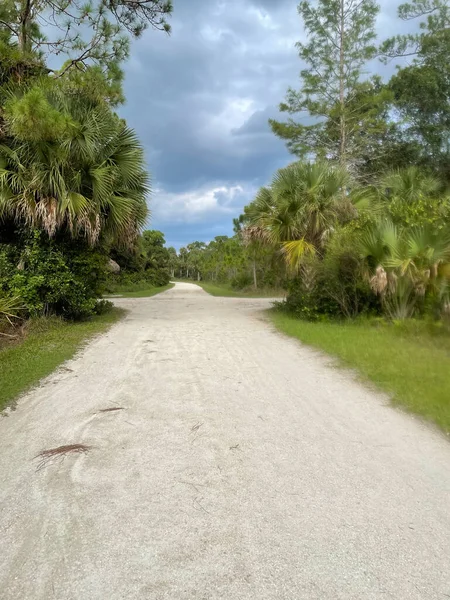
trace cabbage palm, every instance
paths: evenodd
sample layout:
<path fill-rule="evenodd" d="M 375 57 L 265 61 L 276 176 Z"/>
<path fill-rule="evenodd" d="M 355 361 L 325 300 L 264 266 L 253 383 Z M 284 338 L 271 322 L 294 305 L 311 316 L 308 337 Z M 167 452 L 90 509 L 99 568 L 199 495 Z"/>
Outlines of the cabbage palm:
<path fill-rule="evenodd" d="M 347 193 L 348 177 L 343 170 L 325 163 L 306 163 L 298 162 L 278 171 L 268 188 L 262 188 L 253 202 L 247 210 L 247 214 L 251 227 L 260 231 L 260 237 L 275 245 L 280 245 L 290 266 L 296 267 L 305 254 L 321 253 L 327 239 L 338 223 L 349 216 L 354 209 L 351 195 Z"/>
<path fill-rule="evenodd" d="M 8 325 L 13 325 L 19 318 L 19 314 L 23 307 L 21 302 L 19 298 L 15 297 L 11 297 L 7 296 L 0 290 L 0 329 L 5 323 Z M 0 335 L 6 335 L 8 334 L 2 333 L 0 330 Z"/>
<path fill-rule="evenodd" d="M 402 226 L 415 227 L 433 223 L 436 228 L 442 228 L 450 213 L 450 207 L 448 193 L 443 187 L 442 182 L 432 175 L 425 173 L 415 166 L 386 174 L 381 180 L 379 186 L 381 205 L 389 214 L 395 223 Z"/>
<path fill-rule="evenodd" d="M 424 171 L 414 166 L 388 173 L 381 179 L 380 184 L 381 189 L 386 190 L 390 199 L 397 199 L 410 204 L 428 197 L 434 197 L 441 191 L 442 183 L 435 176 L 424 173 Z"/>
<path fill-rule="evenodd" d="M 84 235 L 92 245 L 102 236 L 108 236 L 116 242 L 130 242 L 145 222 L 147 215 L 146 196 L 149 191 L 148 177 L 146 172 L 143 151 L 133 131 L 104 104 L 95 104 L 68 93 L 54 85 L 50 89 L 48 83 L 41 83 L 19 95 L 12 92 L 4 110 L 7 136 L 0 140 L 0 219 L 14 219 L 29 226 L 42 228 L 51 236 L 63 229 L 75 236 Z"/>
<path fill-rule="evenodd" d="M 448 287 L 450 264 L 450 234 L 448 230 L 437 230 L 433 227 L 429 226 L 413 228 L 400 228 L 388 220 L 378 223 L 361 236 L 361 245 L 362 257 L 366 260 L 369 270 L 369 278 L 372 289 L 384 299 L 388 299 L 393 295 L 399 296 L 398 291 L 402 291 L 403 299 L 411 307 L 411 290 L 416 296 L 423 296 L 429 292 L 436 292 L 440 294 Z"/>

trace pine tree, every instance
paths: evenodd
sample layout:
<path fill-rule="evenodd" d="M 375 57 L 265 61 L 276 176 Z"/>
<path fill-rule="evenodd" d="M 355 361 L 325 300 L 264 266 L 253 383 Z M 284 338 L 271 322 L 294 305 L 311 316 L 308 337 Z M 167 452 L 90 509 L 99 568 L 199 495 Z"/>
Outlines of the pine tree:
<path fill-rule="evenodd" d="M 308 0 L 302 0 L 297 9 L 304 23 L 307 40 L 296 44 L 300 58 L 308 66 L 300 72 L 301 88 L 298 92 L 290 87 L 287 93 L 286 101 L 280 105 L 280 110 L 295 116 L 304 113 L 309 123 L 303 124 L 291 117 L 287 122 L 270 121 L 273 132 L 286 141 L 289 150 L 300 157 L 309 156 L 336 158 L 343 167 L 348 167 L 352 159 L 351 142 L 356 130 L 360 131 L 365 116 L 364 107 L 354 106 L 354 99 L 359 93 L 365 65 L 375 54 L 375 21 L 379 8 L 374 0 L 317 0 L 314 5 Z M 328 132 L 333 129 L 338 131 L 337 139 L 329 137 Z"/>

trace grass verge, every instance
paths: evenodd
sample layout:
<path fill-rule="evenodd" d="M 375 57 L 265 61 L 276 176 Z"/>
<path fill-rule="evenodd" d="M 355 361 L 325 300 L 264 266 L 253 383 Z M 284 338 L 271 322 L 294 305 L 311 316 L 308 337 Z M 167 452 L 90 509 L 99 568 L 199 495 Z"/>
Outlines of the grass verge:
<path fill-rule="evenodd" d="M 249 298 L 280 298 L 286 293 L 281 290 L 266 289 L 256 290 L 252 289 L 243 291 L 237 291 L 225 284 L 221 284 L 206 282 L 201 282 L 189 281 L 189 283 L 193 283 L 203 288 L 208 293 L 213 296 L 224 297 Z"/>
<path fill-rule="evenodd" d="M 115 308 L 108 312 L 83 322 L 66 322 L 56 318 L 45 318 L 29 321 L 26 337 L 19 343 L 7 346 L 0 351 L 0 411 L 20 394 L 26 391 L 52 372 L 62 363 L 71 358 L 83 343 L 94 335 L 105 331 L 123 316 L 125 311 Z"/>
<path fill-rule="evenodd" d="M 435 423 L 448 434 L 450 433 L 450 336 L 446 328 L 418 321 L 403 322 L 394 324 L 365 322 L 346 322 L 342 323 L 324 322 L 315 323 L 305 322 L 276 311 L 270 311 L 271 317 L 275 326 L 281 331 L 289 335 L 339 358 L 342 365 L 356 369 L 365 379 L 371 381 L 391 396 L 394 403 Z"/>
<path fill-rule="evenodd" d="M 139 298 L 150 297 L 163 292 L 170 289 L 174 287 L 174 284 L 167 284 L 169 285 L 158 287 L 152 287 L 144 289 L 130 289 L 122 291 L 118 291 L 114 293 L 114 297 L 133 298 Z"/>

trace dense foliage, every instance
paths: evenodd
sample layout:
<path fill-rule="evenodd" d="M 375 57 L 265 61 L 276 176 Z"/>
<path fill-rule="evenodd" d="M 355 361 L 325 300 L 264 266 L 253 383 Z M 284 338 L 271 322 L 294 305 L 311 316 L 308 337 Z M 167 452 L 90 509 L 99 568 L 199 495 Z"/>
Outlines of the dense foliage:
<path fill-rule="evenodd" d="M 30 315 L 41 315 L 58 314 L 68 318 L 83 318 L 100 309 L 102 305 L 95 300 L 103 293 L 106 276 L 106 257 L 102 252 L 81 240 L 50 238 L 42 231 L 37 230 L 24 234 L 13 244 L 0 244 L 0 289 L 10 297 L 20 299 L 21 305 Z"/>
<path fill-rule="evenodd" d="M 165 247 L 165 240 L 162 232 L 154 230 L 146 230 L 135 241 L 134 246 L 127 248 L 117 248 L 112 250 L 111 256 L 121 270 L 109 275 L 106 288 L 109 292 L 134 291 L 167 285 L 170 280 L 170 265 L 171 251 Z"/>
<path fill-rule="evenodd" d="M 121 63 L 128 56 L 130 36 L 137 36 L 149 25 L 169 32 L 168 18 L 172 9 L 170 0 L 156 0 L 79 3 L 75 0 L 53 1 L 22 0 L 18 2 L 6 0 L 0 8 L 0 322 L 10 322 L 19 311 L 22 316 L 55 313 L 71 318 L 80 318 L 91 314 L 102 306 L 96 301 L 104 289 L 112 253 L 138 250 L 138 236 L 148 217 L 147 199 L 150 189 L 143 150 L 135 134 L 112 108 L 123 100 Z M 154 279 L 167 280 L 167 274 L 158 275 L 156 265 Z"/>

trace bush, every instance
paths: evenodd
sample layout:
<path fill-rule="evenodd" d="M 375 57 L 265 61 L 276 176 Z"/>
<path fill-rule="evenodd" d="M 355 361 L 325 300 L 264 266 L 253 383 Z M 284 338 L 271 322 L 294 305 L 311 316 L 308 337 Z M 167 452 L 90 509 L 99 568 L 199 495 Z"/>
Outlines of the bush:
<path fill-rule="evenodd" d="M 251 275 L 247 273 L 244 272 L 239 274 L 231 280 L 231 287 L 236 290 L 241 290 L 250 286 L 253 284 L 253 279 Z"/>
<path fill-rule="evenodd" d="M 325 317 L 354 318 L 361 314 L 379 314 L 381 309 L 380 301 L 372 291 L 363 270 L 363 264 L 356 250 L 357 246 L 354 232 L 343 230 L 334 234 L 327 247 L 323 260 L 316 257 L 304 262 L 300 268 L 299 276 L 288 282 L 288 295 L 284 306 L 287 311 L 307 320 L 317 320 Z"/>
<path fill-rule="evenodd" d="M 358 252 L 358 237 L 353 231 L 342 229 L 332 237 L 327 247 L 327 251 L 319 269 L 319 278 L 322 289 L 322 294 L 329 300 L 330 304 L 334 302 L 333 310 L 339 316 L 347 318 L 353 318 L 361 314 L 374 313 L 379 313 L 381 309 L 380 301 L 371 289 L 364 268 L 364 264 Z"/>
<path fill-rule="evenodd" d="M 167 285 L 170 280 L 169 272 L 168 269 L 148 269 L 144 271 L 132 272 L 125 272 L 123 271 L 117 274 L 112 273 L 108 276 L 106 284 L 106 291 L 109 293 L 113 293 L 127 291 L 137 291 L 154 287 L 161 287 Z"/>
<path fill-rule="evenodd" d="M 106 277 L 106 255 L 98 250 L 88 247 L 84 241 L 75 241 L 62 238 L 51 239 L 43 232 L 35 231 L 30 234 L 22 236 L 17 244 L 0 244 L 0 288 L 4 293 L 21 299 L 28 316 L 37 316 L 54 314 L 70 319 L 81 319 L 96 313 L 97 300 L 102 294 Z"/>
<path fill-rule="evenodd" d="M 95 306 L 95 314 L 100 315 L 106 314 L 112 310 L 114 306 L 112 302 L 108 301 L 109 300 L 101 299 L 103 300 L 98 300 Z"/>

